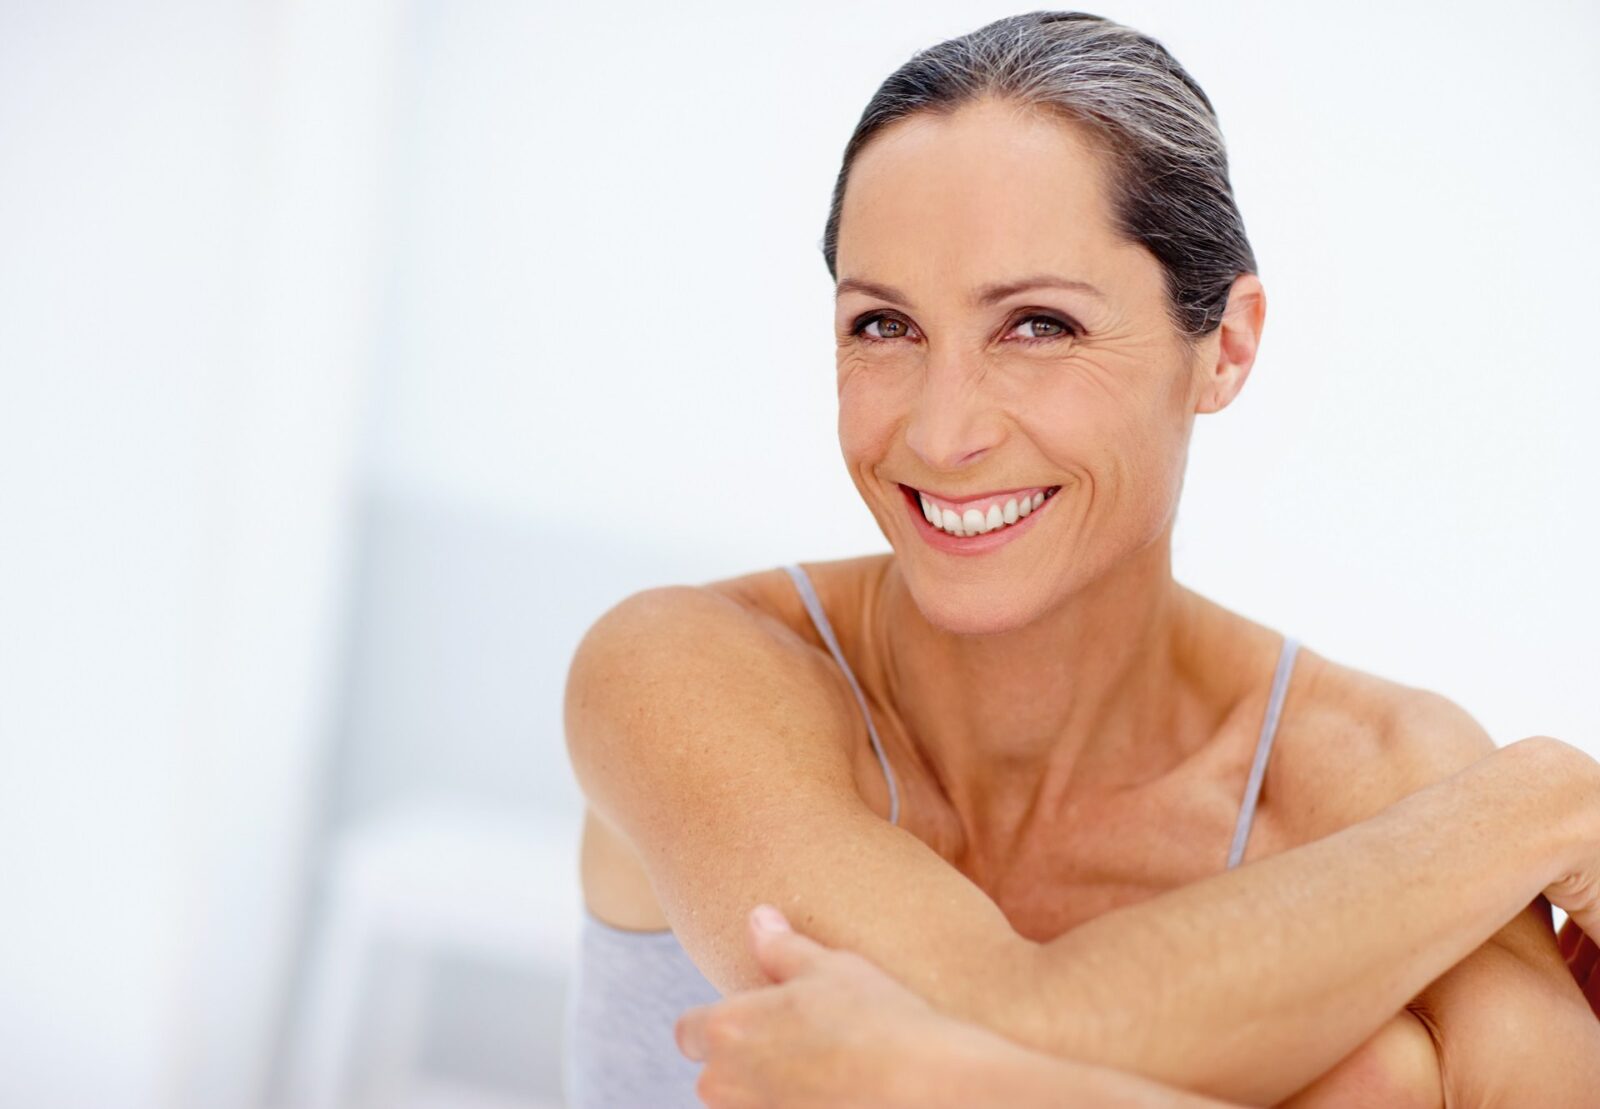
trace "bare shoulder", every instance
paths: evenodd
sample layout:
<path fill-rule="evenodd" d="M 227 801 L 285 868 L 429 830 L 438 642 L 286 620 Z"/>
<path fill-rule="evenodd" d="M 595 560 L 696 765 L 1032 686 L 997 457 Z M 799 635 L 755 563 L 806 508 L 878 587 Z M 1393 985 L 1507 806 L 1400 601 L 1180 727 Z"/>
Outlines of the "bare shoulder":
<path fill-rule="evenodd" d="M 686 712 L 723 712 L 733 715 L 754 704 L 782 703 L 795 737 L 833 736 L 853 710 L 850 695 L 827 660 L 783 617 L 740 595 L 740 589 L 720 581 L 706 585 L 667 585 L 632 593 L 600 616 L 581 639 L 569 668 L 565 690 L 564 717 L 569 753 L 589 800 L 615 823 L 626 823 L 621 813 L 610 812 L 618 758 L 668 754 L 639 750 L 639 744 L 648 742 L 698 748 L 703 739 L 654 726 L 665 719 L 677 720 Z M 756 579 L 779 570 L 735 580 L 747 586 Z M 697 752 L 716 760 L 718 751 Z"/>
<path fill-rule="evenodd" d="M 831 613 L 835 631 L 843 641 L 853 638 L 854 627 L 850 615 L 860 612 L 868 595 L 879 586 L 893 557 L 890 552 L 870 555 L 805 563 L 803 569 L 825 611 Z M 775 567 L 706 583 L 704 587 L 778 622 L 815 646 L 822 646 L 795 584 L 784 567 Z"/>
<path fill-rule="evenodd" d="M 700 971 L 724 994 L 768 982 L 749 950 L 747 915 L 761 901 L 781 907 L 798 929 L 826 945 L 858 951 L 938 1007 L 965 1014 L 985 1012 L 991 996 L 1012 997 L 1035 970 L 1031 944 L 1018 935 L 993 899 L 914 835 L 883 818 L 861 795 L 848 739 L 861 723 L 852 694 L 827 657 L 778 619 L 705 586 L 671 586 L 634 594 L 600 617 L 579 644 L 568 675 L 564 716 L 570 757 L 593 818 L 585 830 L 584 895 L 593 915 L 623 926 L 669 928 Z M 638 896 L 611 913 L 600 898 Z M 629 866 L 638 886 L 611 882 Z"/>
<path fill-rule="evenodd" d="M 1319 838 L 1368 818 L 1406 796 L 1444 778 L 1492 752 L 1498 744 L 1467 710 L 1445 694 L 1395 681 L 1334 661 L 1302 646 L 1263 788 L 1263 803 L 1271 807 L 1273 824 L 1287 839 L 1280 848 Z"/>
<path fill-rule="evenodd" d="M 740 779 L 760 770 L 751 752 L 718 731 L 718 722 L 740 719 L 782 727 L 786 754 L 823 781 L 836 779 L 843 764 L 853 702 L 827 658 L 794 629 L 791 616 L 772 608 L 778 569 L 705 585 L 667 585 L 632 593 L 603 613 L 584 634 L 569 665 L 564 696 L 564 728 L 569 761 L 588 803 L 582 843 L 581 876 L 587 905 L 596 916 L 619 927 L 661 929 L 666 920 L 650 880 L 651 854 L 670 840 L 663 827 L 704 802 L 706 789 L 740 789 Z"/>

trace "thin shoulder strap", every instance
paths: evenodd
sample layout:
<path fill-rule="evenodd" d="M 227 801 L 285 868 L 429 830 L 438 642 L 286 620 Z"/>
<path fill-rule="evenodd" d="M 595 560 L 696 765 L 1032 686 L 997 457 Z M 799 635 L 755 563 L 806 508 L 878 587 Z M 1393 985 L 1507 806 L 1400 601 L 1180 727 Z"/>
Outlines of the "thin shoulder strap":
<path fill-rule="evenodd" d="M 1285 637 L 1279 656 L 1267 707 L 1247 785 L 1244 801 L 1240 811 L 1227 864 L 1230 869 L 1238 865 L 1243 856 L 1250 831 L 1266 767 L 1299 644 L 1293 637 Z"/>
<path fill-rule="evenodd" d="M 890 797 L 889 823 L 898 823 L 899 800 L 896 782 L 877 733 L 863 693 L 854 674 L 842 654 L 830 623 L 821 605 L 813 585 L 805 571 L 796 563 L 784 567 L 795 584 L 815 626 L 846 677 L 865 718 L 872 746 L 885 775 Z"/>

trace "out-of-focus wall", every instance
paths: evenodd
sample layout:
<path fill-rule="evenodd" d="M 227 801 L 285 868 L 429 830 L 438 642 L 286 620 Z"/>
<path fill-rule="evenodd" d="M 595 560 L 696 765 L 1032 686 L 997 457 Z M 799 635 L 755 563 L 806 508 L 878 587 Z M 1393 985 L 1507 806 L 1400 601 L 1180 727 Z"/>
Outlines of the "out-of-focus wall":
<path fill-rule="evenodd" d="M 240 1106 L 258 1104 L 271 1077 L 272 1045 L 293 956 L 342 624 L 359 432 L 375 348 L 370 309 L 382 254 L 373 235 L 389 88 L 385 34 L 393 6 L 167 2 L 148 5 L 22 3 L 0 9 L 0 616 L 0 881 L 8 899 L 0 949 L 0 1103 L 44 1107 Z"/>
<path fill-rule="evenodd" d="M 1347 662 L 1458 696 L 1502 739 L 1544 730 L 1594 743 L 1596 711 L 1582 693 L 1587 619 L 1600 607 L 1589 569 L 1598 529 L 1588 482 L 1600 459 L 1585 416 L 1600 393 L 1581 336 L 1599 280 L 1582 262 L 1600 232 L 1585 200 L 1600 146 L 1569 114 L 1600 99 L 1600 75 L 1579 61 L 1599 33 L 1593 9 L 1564 2 L 1529 10 L 1544 55 L 1507 50 L 1491 7 L 1366 3 L 1330 9 L 1248 4 L 1118 3 L 1100 11 L 1160 36 L 1208 89 L 1229 142 L 1234 181 L 1270 296 L 1266 336 L 1250 383 L 1228 411 L 1199 421 L 1177 537 L 1177 572 L 1186 582 Z M 842 145 L 873 87 L 913 50 L 1012 10 L 1001 4 L 587 6 L 413 5 L 399 162 L 393 305 L 370 458 L 373 483 L 557 530 L 581 550 L 581 529 L 706 551 L 703 575 L 884 547 L 841 466 L 834 431 L 830 287 L 817 245 Z"/>

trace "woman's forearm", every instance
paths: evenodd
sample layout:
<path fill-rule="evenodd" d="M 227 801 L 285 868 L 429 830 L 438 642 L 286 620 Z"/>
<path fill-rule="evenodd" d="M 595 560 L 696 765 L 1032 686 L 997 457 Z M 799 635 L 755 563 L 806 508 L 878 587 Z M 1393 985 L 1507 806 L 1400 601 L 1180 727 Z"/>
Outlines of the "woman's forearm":
<path fill-rule="evenodd" d="M 1243 1109 L 1234 1103 L 1217 1100 L 1103 1066 L 1047 1054 L 1024 1047 L 986 1028 L 951 1020 L 946 1035 L 923 1045 L 916 1058 L 897 1063 L 884 1104 L 932 1109 L 965 1109 L 977 1105 L 1003 1105 L 1011 1109 L 1057 1109 L 1062 1106 L 1077 1105 L 1116 1109 Z"/>
<path fill-rule="evenodd" d="M 986 1023 L 1016 1041 L 1053 1054 L 1097 1063 L 1228 1100 L 1274 1104 L 1328 1070 L 1437 977 L 1465 957 L 1571 868 L 1597 835 L 1595 763 L 1565 744 L 1538 736 L 1509 745 L 1367 820 L 1319 840 L 1095 918 L 1037 949 L 1042 965 L 1031 980 L 1051 985 L 995 1010 Z M 1069 997 L 1058 992 L 1062 981 L 1073 984 Z"/>

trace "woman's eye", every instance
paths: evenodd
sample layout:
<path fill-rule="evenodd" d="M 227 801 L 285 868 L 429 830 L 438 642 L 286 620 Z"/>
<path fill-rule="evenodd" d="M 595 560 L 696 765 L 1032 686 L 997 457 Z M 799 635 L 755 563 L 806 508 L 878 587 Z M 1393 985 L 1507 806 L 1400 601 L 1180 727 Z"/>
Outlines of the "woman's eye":
<path fill-rule="evenodd" d="M 876 314 L 863 319 L 854 327 L 853 334 L 859 336 L 865 334 L 867 338 L 878 341 L 903 338 L 906 333 L 907 325 L 905 321 L 881 314 Z M 874 325 L 879 325 L 878 334 L 868 334 L 867 329 Z"/>
<path fill-rule="evenodd" d="M 1020 320 L 1014 329 L 1019 328 L 1025 329 L 1025 333 L 1017 337 L 1026 342 L 1043 342 L 1073 336 L 1077 331 L 1069 324 L 1055 317 L 1036 313 Z M 1041 323 L 1047 325 L 1046 331 L 1041 331 L 1033 325 Z"/>
<path fill-rule="evenodd" d="M 1024 343 L 1047 342 L 1076 336 L 1080 333 L 1075 326 L 1062 319 L 1047 314 L 1035 314 L 1023 318 L 1010 330 L 1014 333 L 1023 327 L 1027 333 L 1014 336 Z M 852 334 L 866 338 L 871 341 L 887 341 L 905 338 L 909 331 L 908 321 L 880 313 L 876 313 L 863 318 L 853 327 Z M 868 330 L 875 327 L 877 331 Z"/>

